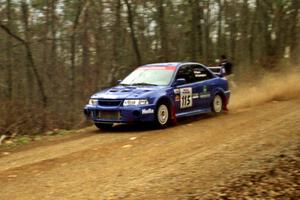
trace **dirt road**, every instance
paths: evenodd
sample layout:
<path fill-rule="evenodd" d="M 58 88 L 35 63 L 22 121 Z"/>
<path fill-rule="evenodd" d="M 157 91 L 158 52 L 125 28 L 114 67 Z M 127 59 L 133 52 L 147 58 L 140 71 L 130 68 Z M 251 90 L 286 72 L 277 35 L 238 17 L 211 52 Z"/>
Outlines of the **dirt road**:
<path fill-rule="evenodd" d="M 53 145 L 42 146 L 25 151 L 14 153 L 0 159 L 0 199 L 116 199 L 120 198 L 139 199 L 172 199 L 176 197 L 181 198 L 196 194 L 200 196 L 205 195 L 214 185 L 225 181 L 237 175 L 254 169 L 271 156 L 285 150 L 289 150 L 300 141 L 300 98 L 287 101 L 274 101 L 266 104 L 245 109 L 237 109 L 218 117 L 206 116 L 182 121 L 175 127 L 163 130 L 153 130 L 138 128 L 126 132 L 127 127 L 122 127 L 111 133 L 99 133 L 92 128 L 94 135 Z"/>
<path fill-rule="evenodd" d="M 196 199 L 203 199 L 216 185 L 224 183 L 242 174 L 258 170 L 272 157 L 283 153 L 290 154 L 296 149 L 300 139 L 300 98 L 293 98 L 276 101 L 272 100 L 263 104 L 250 107 L 237 107 L 225 114 L 214 116 L 207 115 L 196 118 L 185 119 L 176 126 L 163 130 L 151 130 L 151 128 L 121 126 L 113 132 L 101 132 L 92 127 L 85 130 L 87 137 L 78 138 L 58 143 L 39 146 L 25 151 L 16 152 L 0 158 L 0 199 L 6 200 L 15 199 Z"/>

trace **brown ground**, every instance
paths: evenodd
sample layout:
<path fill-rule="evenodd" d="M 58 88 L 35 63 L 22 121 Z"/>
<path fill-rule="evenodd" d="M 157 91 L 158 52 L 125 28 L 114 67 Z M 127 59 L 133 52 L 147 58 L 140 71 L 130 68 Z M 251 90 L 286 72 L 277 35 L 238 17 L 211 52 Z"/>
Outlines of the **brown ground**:
<path fill-rule="evenodd" d="M 299 184 L 300 98 L 291 91 L 292 96 L 283 91 L 280 95 L 274 93 L 273 98 L 264 99 L 257 101 L 234 103 L 230 112 L 217 116 L 204 115 L 200 117 L 185 119 L 176 126 L 163 130 L 152 130 L 148 127 L 138 126 L 118 126 L 115 131 L 106 133 L 98 131 L 94 128 L 84 130 L 88 137 L 76 137 L 58 142 L 39 145 L 20 151 L 16 151 L 0 158 L 0 199 L 6 200 L 15 199 L 182 199 L 299 199 Z M 234 102 L 240 97 L 236 94 Z"/>

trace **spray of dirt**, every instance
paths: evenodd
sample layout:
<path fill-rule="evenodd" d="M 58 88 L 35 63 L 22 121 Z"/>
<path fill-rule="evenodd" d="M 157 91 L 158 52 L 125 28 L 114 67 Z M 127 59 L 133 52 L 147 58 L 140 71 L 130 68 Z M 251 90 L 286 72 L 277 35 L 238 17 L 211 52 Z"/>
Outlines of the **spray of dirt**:
<path fill-rule="evenodd" d="M 229 107 L 232 109 L 246 108 L 272 101 L 279 101 L 288 100 L 292 98 L 300 97 L 300 71 L 292 71 L 288 70 L 288 73 L 278 73 L 266 74 L 261 80 L 244 83 L 237 84 L 237 87 L 232 89 L 232 94 Z"/>

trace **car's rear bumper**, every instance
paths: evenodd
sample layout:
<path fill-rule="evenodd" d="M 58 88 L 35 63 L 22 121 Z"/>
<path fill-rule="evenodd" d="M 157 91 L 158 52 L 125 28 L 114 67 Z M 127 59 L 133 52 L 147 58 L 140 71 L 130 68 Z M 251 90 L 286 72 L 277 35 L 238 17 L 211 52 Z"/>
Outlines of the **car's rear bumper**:
<path fill-rule="evenodd" d="M 154 121 L 155 117 L 154 116 L 155 109 L 155 105 L 135 106 L 128 106 L 108 107 L 98 106 L 86 105 L 84 109 L 84 114 L 85 114 L 87 118 L 91 119 L 93 122 L 97 123 L 101 122 L 106 123 L 120 123 L 141 122 L 145 122 Z"/>

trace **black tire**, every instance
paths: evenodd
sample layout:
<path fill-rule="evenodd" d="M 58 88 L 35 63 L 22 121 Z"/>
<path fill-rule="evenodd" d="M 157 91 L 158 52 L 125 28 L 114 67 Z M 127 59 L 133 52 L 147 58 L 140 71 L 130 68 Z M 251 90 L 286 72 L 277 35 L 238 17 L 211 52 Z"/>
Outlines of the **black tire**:
<path fill-rule="evenodd" d="M 155 123 L 158 128 L 167 128 L 170 123 L 171 119 L 171 115 L 170 110 L 168 104 L 164 103 L 159 103 L 156 109 L 155 114 Z"/>
<path fill-rule="evenodd" d="M 111 130 L 113 126 L 113 124 L 107 123 L 95 123 L 95 125 L 98 129 L 103 130 Z"/>
<path fill-rule="evenodd" d="M 221 113 L 223 110 L 223 105 L 224 103 L 222 97 L 218 94 L 216 94 L 212 102 L 212 111 L 216 114 Z"/>

